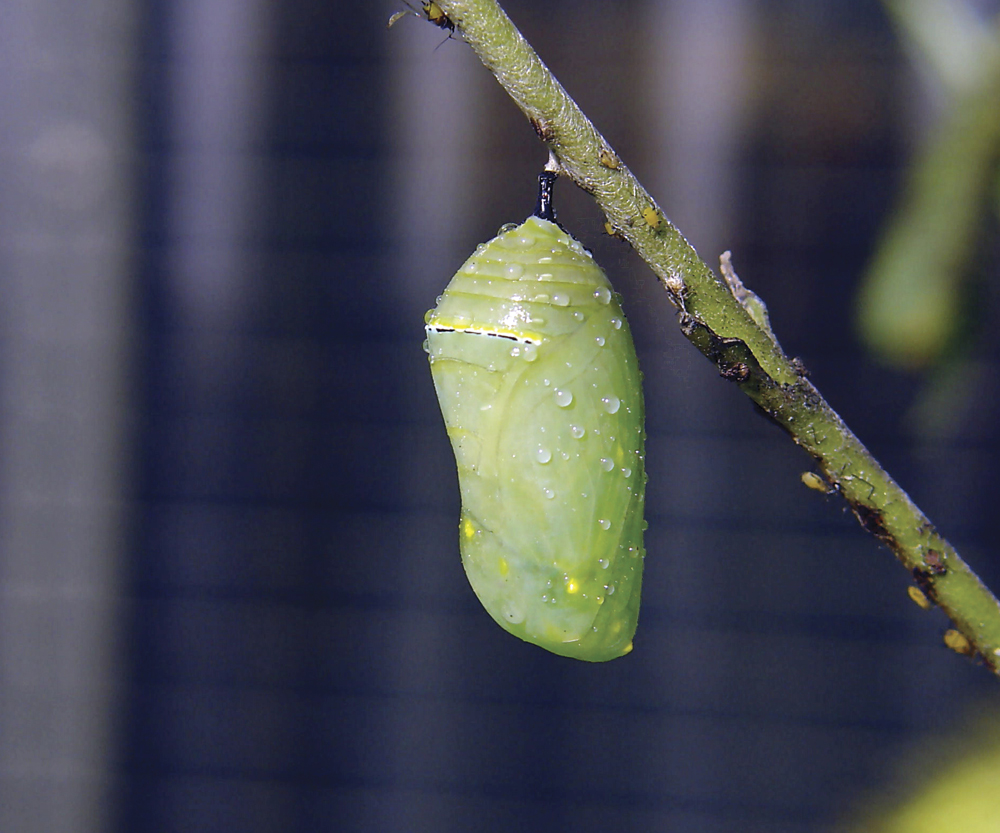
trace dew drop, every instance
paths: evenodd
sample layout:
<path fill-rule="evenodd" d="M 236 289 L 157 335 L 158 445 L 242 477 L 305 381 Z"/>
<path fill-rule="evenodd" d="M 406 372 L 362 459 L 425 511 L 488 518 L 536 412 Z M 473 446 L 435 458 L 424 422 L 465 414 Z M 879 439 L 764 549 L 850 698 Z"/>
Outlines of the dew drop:
<path fill-rule="evenodd" d="M 627 467 L 623 467 L 621 470 L 625 478 L 629 478 L 631 476 L 632 472 L 631 468 Z"/>
<path fill-rule="evenodd" d="M 610 563 L 608 559 L 601 558 L 597 560 L 602 569 L 608 569 Z"/>
<path fill-rule="evenodd" d="M 425 324 L 429 323 L 435 313 L 435 309 L 430 309 L 426 311 L 424 318 Z"/>
<path fill-rule="evenodd" d="M 570 455 L 566 452 L 561 450 L 560 455 L 564 461 L 568 461 Z"/>
<path fill-rule="evenodd" d="M 594 290 L 593 295 L 600 305 L 606 305 L 610 303 L 612 295 L 610 290 L 606 287 L 601 286 Z"/>
<path fill-rule="evenodd" d="M 581 322 L 585 320 L 585 314 L 580 311 L 573 311 L 573 317 L 576 321 Z"/>
<path fill-rule="evenodd" d="M 517 610 L 511 607 L 507 607 L 505 610 L 504 615 L 507 620 L 513 624 L 518 624 L 524 620 L 525 616 L 523 610 Z"/>
<path fill-rule="evenodd" d="M 607 519 L 598 519 L 598 523 L 601 528 L 605 530 L 609 530 L 611 526 L 611 521 Z"/>
<path fill-rule="evenodd" d="M 570 433 L 572 437 L 576 439 L 580 439 L 584 437 L 587 431 L 582 427 L 577 425 L 570 425 Z"/>
<path fill-rule="evenodd" d="M 599 336 L 594 339 L 599 347 L 603 347 L 605 344 L 605 340 L 603 337 Z"/>
<path fill-rule="evenodd" d="M 606 457 L 600 458 L 600 463 L 603 469 L 607 472 L 612 471 L 614 467 L 614 463 L 611 459 Z"/>
<path fill-rule="evenodd" d="M 555 389 L 555 395 L 556 403 L 559 407 L 566 408 L 573 402 L 573 396 L 570 391 L 563 389 Z"/>
<path fill-rule="evenodd" d="M 527 361 L 531 362 L 536 360 L 538 356 L 538 350 L 536 345 L 532 344 L 525 344 L 523 350 L 523 358 Z"/>
<path fill-rule="evenodd" d="M 518 279 L 523 275 L 524 269 L 522 265 L 518 263 L 509 263 L 504 270 L 505 276 L 510 279 Z"/>
<path fill-rule="evenodd" d="M 536 316 L 529 316 L 527 323 L 528 323 L 540 326 L 544 325 L 546 323 L 546 319 L 544 317 Z"/>
<path fill-rule="evenodd" d="M 551 461 L 552 455 L 549 449 L 539 446 L 535 452 L 535 457 L 538 463 L 545 464 Z"/>
<path fill-rule="evenodd" d="M 543 602 L 547 602 L 549 597 L 548 598 L 548 594 L 544 594 L 540 597 Z"/>
<path fill-rule="evenodd" d="M 536 303 L 545 304 L 549 303 L 551 297 L 546 293 L 541 293 L 533 296 L 532 302 Z"/>
<path fill-rule="evenodd" d="M 610 396 L 602 397 L 601 401 L 606 412 L 613 415 L 613 414 L 617 413 L 620 407 L 621 403 L 619 398 L 613 395 L 608 395 Z"/>
<path fill-rule="evenodd" d="M 422 343 L 422 347 L 424 351 L 424 352 L 430 354 L 430 347 L 429 342 L 426 338 Z"/>
<path fill-rule="evenodd" d="M 506 223 L 501 226 L 498 231 L 498 236 L 506 233 L 512 231 L 518 227 L 516 223 Z"/>
<path fill-rule="evenodd" d="M 537 262 L 540 264 L 547 264 L 552 262 L 553 258 L 550 256 L 543 256 L 538 258 Z"/>
<path fill-rule="evenodd" d="M 610 322 L 612 326 L 615 330 L 620 330 L 622 324 L 622 320 L 617 317 L 613 317 Z"/>
<path fill-rule="evenodd" d="M 552 500 L 555 496 L 555 491 L 549 488 L 545 488 L 543 491 L 544 496 L 548 499 Z"/>
<path fill-rule="evenodd" d="M 614 584 L 610 584 L 606 586 L 607 595 L 609 596 L 614 594 L 615 590 L 615 586 Z"/>
<path fill-rule="evenodd" d="M 474 274 L 478 272 L 479 268 L 479 262 L 472 260 L 466 263 L 463 272 L 469 274 Z"/>
<path fill-rule="evenodd" d="M 565 307 L 569 305 L 570 301 L 569 296 L 564 293 L 557 293 L 552 296 L 552 303 L 556 306 L 561 307 Z"/>
<path fill-rule="evenodd" d="M 528 234 L 522 234 L 513 238 L 512 242 L 517 248 L 528 249 L 535 245 L 536 241 L 532 235 Z"/>
<path fill-rule="evenodd" d="M 513 357 L 517 357 L 521 355 L 521 347 L 518 345 L 513 346 L 508 354 Z"/>

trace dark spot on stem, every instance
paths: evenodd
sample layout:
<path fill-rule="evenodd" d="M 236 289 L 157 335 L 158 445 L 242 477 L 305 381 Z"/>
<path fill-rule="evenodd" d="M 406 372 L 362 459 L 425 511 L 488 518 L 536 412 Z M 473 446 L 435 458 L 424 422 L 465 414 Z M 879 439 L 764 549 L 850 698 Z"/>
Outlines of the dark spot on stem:
<path fill-rule="evenodd" d="M 948 569 L 945 563 L 943 554 L 937 550 L 933 549 L 929 549 L 924 557 L 924 562 L 929 573 L 933 575 L 942 575 L 946 573 Z"/>
<path fill-rule="evenodd" d="M 750 368 L 745 362 L 736 362 L 734 363 L 720 367 L 720 375 L 727 380 L 739 383 L 747 380 L 750 375 Z"/>
<path fill-rule="evenodd" d="M 555 138 L 555 133 L 550 123 L 545 118 L 536 118 L 532 117 L 530 120 L 531 125 L 539 139 L 548 144 L 554 143 Z"/>
<path fill-rule="evenodd" d="M 894 549 L 895 539 L 885 526 L 883 511 L 860 503 L 851 502 L 852 510 L 862 527 L 876 538 Z"/>

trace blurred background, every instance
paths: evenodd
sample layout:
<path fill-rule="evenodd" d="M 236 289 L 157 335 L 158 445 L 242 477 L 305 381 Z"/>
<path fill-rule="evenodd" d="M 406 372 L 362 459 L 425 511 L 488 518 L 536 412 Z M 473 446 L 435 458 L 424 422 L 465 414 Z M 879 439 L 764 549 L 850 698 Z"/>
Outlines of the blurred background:
<path fill-rule="evenodd" d="M 799 482 L 810 461 L 679 335 L 666 294 L 627 246 L 603 235 L 599 209 L 567 182 L 555 193 L 561 221 L 593 252 L 623 296 L 647 382 L 649 504 L 644 600 L 633 654 L 599 666 L 558 657 L 508 636 L 480 609 L 457 555 L 458 478 L 422 351 L 424 313 L 474 246 L 530 213 L 545 152 L 526 121 L 462 42 L 411 15 L 385 28 L 400 3 L 296 0 L 1 0 L 0 26 L 0 829 L 5 833 L 344 831 L 826 831 L 893 787 L 900 767 L 1000 698 L 991 673 L 941 644 L 947 619 L 908 600 L 909 576 L 843 507 Z M 999 589 L 997 489 L 1000 368 L 996 155 L 989 145 L 941 155 L 980 164 L 937 208 L 965 219 L 942 241 L 943 221 L 905 225 L 909 174 L 962 105 L 988 94 L 997 2 L 910 2 L 958 69 L 936 64 L 891 8 L 873 0 L 508 0 L 508 14 L 709 264 L 728 248 L 742 280 L 764 298 L 783 348 L 805 361 L 815 384 L 989 585 Z M 903 253 L 952 251 L 905 333 L 879 340 L 915 293 L 871 269 L 896 227 Z"/>

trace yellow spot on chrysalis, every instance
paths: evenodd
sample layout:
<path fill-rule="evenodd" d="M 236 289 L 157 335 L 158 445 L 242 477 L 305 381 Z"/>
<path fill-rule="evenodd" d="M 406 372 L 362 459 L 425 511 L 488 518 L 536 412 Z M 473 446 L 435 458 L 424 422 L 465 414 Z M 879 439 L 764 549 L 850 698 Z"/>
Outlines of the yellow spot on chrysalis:
<path fill-rule="evenodd" d="M 579 589 L 579 585 L 573 579 L 569 579 L 567 583 L 566 588 L 567 593 L 572 594 L 577 593 Z"/>
<path fill-rule="evenodd" d="M 508 562 L 503 558 L 499 558 L 499 571 L 501 576 L 506 577 L 509 572 L 509 567 Z"/>
<path fill-rule="evenodd" d="M 623 656 L 629 654 L 633 649 L 633 642 L 630 641 L 625 647 L 622 652 Z"/>
<path fill-rule="evenodd" d="M 944 633 L 943 640 L 945 645 L 957 653 L 968 656 L 972 655 L 974 651 L 970 642 L 963 634 L 954 629 L 949 629 Z"/>
<path fill-rule="evenodd" d="M 462 533 L 465 538 L 470 540 L 475 537 L 476 530 L 475 525 L 467 518 L 463 520 L 462 527 Z"/>
<path fill-rule="evenodd" d="M 925 610 L 931 609 L 933 605 L 929 598 L 924 593 L 921 589 L 912 585 L 907 588 L 908 596 L 919 606 Z"/>
<path fill-rule="evenodd" d="M 662 220 L 661 216 L 655 208 L 651 206 L 647 206 L 642 212 L 642 216 L 646 223 L 654 230 L 658 229 Z"/>

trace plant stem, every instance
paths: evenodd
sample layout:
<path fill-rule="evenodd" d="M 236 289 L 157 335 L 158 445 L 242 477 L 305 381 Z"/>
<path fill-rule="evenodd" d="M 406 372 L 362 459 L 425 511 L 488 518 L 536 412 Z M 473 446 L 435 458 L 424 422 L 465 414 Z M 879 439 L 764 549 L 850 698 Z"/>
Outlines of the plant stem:
<path fill-rule="evenodd" d="M 535 53 L 495 0 L 437 0 L 437 4 L 528 118 L 557 161 L 561 172 L 594 197 L 614 231 L 626 239 L 653 270 L 680 311 L 679 322 L 684 335 L 798 444 L 813 456 L 832 488 L 845 498 L 862 526 L 891 549 L 931 600 L 939 604 L 989 668 L 1000 676 L 1000 603 L 903 491 L 882 468 L 807 379 L 800 363 L 786 356 L 770 330 L 761 300 L 746 290 L 727 266 L 724 280 L 717 277 L 665 215 Z"/>

